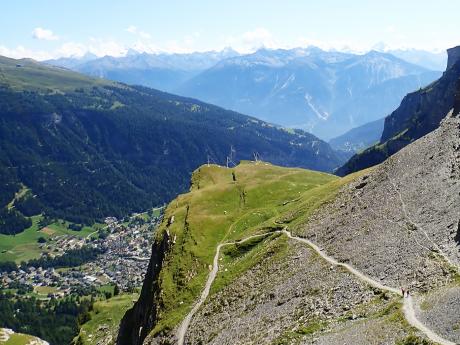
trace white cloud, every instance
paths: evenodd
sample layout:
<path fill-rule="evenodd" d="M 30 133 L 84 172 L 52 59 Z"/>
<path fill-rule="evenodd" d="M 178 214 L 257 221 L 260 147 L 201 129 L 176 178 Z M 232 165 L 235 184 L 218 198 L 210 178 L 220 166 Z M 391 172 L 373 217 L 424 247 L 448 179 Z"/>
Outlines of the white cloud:
<path fill-rule="evenodd" d="M 336 40 L 328 41 L 320 40 L 309 38 L 299 37 L 290 48 L 299 47 L 305 47 L 314 46 L 326 51 L 336 51 L 359 54 L 364 53 L 370 50 L 370 47 L 364 44 L 360 44 L 352 41 L 342 40 Z"/>
<path fill-rule="evenodd" d="M 16 48 L 12 48 L 12 49 L 4 46 L 0 46 L 0 55 L 2 56 L 6 56 L 12 58 L 18 59 L 23 58 L 32 58 L 38 60 L 45 60 L 53 58 L 53 56 L 50 52 L 44 51 L 36 51 L 28 49 L 22 46 L 17 46 Z"/>
<path fill-rule="evenodd" d="M 127 28 L 126 29 L 127 32 L 134 34 L 137 32 L 137 27 L 132 25 Z"/>
<path fill-rule="evenodd" d="M 158 46 L 154 43 L 150 42 L 146 42 L 142 40 L 139 40 L 135 42 L 130 48 L 138 52 L 143 53 L 143 52 L 150 53 L 157 53 L 161 51 L 160 47 Z"/>
<path fill-rule="evenodd" d="M 12 48 L 0 45 L 0 55 L 18 59 L 21 58 L 31 58 L 40 61 L 64 57 L 81 57 L 87 53 L 91 53 L 100 57 L 107 55 L 118 57 L 126 55 L 127 49 L 124 45 L 112 40 L 107 40 L 95 38 L 91 38 L 87 44 L 75 42 L 66 42 L 55 49 L 46 51 L 40 50 L 34 50 L 26 48 L 23 46 L 19 46 Z"/>
<path fill-rule="evenodd" d="M 236 50 L 242 53 L 249 53 L 261 48 L 276 48 L 280 47 L 271 32 L 264 28 L 260 27 L 251 31 L 247 31 L 239 36 L 231 36 L 224 39 L 226 47 L 231 46 Z"/>
<path fill-rule="evenodd" d="M 85 45 L 81 43 L 73 42 L 66 42 L 59 47 L 54 51 L 53 55 L 57 57 L 81 57 L 87 53 L 89 48 Z"/>
<path fill-rule="evenodd" d="M 151 37 L 152 36 L 148 33 L 137 28 L 136 26 L 132 25 L 127 28 L 126 27 L 126 31 L 130 33 L 138 36 L 144 39 L 150 39 Z"/>
<path fill-rule="evenodd" d="M 118 57 L 126 55 L 128 49 L 125 46 L 114 40 L 109 40 L 98 38 L 90 38 L 90 43 L 86 47 L 87 52 L 90 52 L 98 56 L 103 56 L 107 55 L 111 56 Z"/>
<path fill-rule="evenodd" d="M 127 41 L 104 37 L 92 38 L 79 42 L 69 41 L 62 42 L 53 48 L 46 46 L 34 50 L 23 46 L 9 47 L 0 45 L 0 55 L 16 58 L 29 57 L 38 60 L 43 60 L 64 57 L 80 57 L 88 53 L 101 57 L 106 55 L 118 57 L 126 55 L 129 49 L 133 49 L 139 52 L 154 53 L 164 52 L 169 53 L 189 53 L 197 51 L 216 50 L 221 50 L 227 47 L 231 47 L 241 53 L 251 53 L 263 47 L 271 49 L 315 46 L 328 51 L 339 51 L 357 53 L 364 53 L 372 49 L 384 51 L 391 49 L 417 48 L 431 51 L 435 49 L 441 51 L 448 47 L 456 45 L 455 39 L 451 42 L 436 40 L 436 46 L 421 46 L 412 41 L 410 45 L 405 44 L 407 40 L 398 36 L 397 30 L 393 33 L 389 34 L 390 38 L 386 39 L 384 43 L 377 44 L 369 42 L 362 42 L 358 40 L 317 40 L 314 33 L 309 36 L 293 37 L 288 41 L 280 41 L 268 30 L 262 27 L 230 36 L 222 36 L 216 45 L 206 45 L 203 33 L 193 32 L 181 38 L 167 41 L 154 41 L 148 33 L 144 32 L 132 24 L 124 30 L 132 35 Z M 43 40 L 59 39 L 51 30 L 36 28 L 33 33 L 34 37 Z M 393 31 L 390 27 L 387 31 Z"/>
<path fill-rule="evenodd" d="M 385 30 L 386 33 L 390 33 L 391 34 L 396 32 L 397 30 L 395 26 L 394 25 L 390 25 L 386 27 Z"/>
<path fill-rule="evenodd" d="M 36 27 L 32 32 L 33 39 L 34 38 L 40 40 L 48 40 L 46 41 L 58 40 L 59 38 L 58 36 L 54 34 L 51 30 L 42 28 L 40 27 Z"/>

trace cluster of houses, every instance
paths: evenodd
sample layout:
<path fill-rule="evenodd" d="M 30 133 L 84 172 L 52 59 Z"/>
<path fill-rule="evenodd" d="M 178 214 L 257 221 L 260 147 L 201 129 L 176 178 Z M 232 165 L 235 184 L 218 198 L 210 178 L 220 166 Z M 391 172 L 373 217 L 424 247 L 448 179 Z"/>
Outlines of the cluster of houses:
<path fill-rule="evenodd" d="M 37 291 L 46 291 L 47 297 L 61 297 L 76 292 L 97 287 L 108 284 L 117 284 L 120 290 L 128 291 L 141 286 L 147 269 L 151 253 L 151 244 L 154 231 L 160 221 L 159 216 L 146 219 L 136 218 L 124 224 L 113 217 L 106 219 L 105 235 L 98 238 L 94 238 L 89 242 L 89 238 L 67 238 L 63 237 L 58 239 L 60 249 L 60 253 L 87 245 L 103 248 L 103 253 L 98 256 L 96 260 L 87 263 L 79 267 L 58 269 L 51 268 L 45 269 L 41 267 L 36 268 L 30 267 L 10 272 L 0 272 L 0 289 L 15 289 L 18 285 L 30 287 Z M 51 288 L 39 289 L 38 287 L 47 287 Z"/>

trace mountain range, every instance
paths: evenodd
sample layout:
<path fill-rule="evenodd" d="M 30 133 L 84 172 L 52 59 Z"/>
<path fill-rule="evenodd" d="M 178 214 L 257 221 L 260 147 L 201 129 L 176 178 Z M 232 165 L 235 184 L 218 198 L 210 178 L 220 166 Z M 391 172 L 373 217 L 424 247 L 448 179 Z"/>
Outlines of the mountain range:
<path fill-rule="evenodd" d="M 446 51 L 438 52 L 434 52 L 426 51 L 418 49 L 384 49 L 383 51 L 391 54 L 406 61 L 414 64 L 419 65 L 428 69 L 439 71 L 445 70 L 447 61 L 447 56 Z"/>
<path fill-rule="evenodd" d="M 64 58 L 45 61 L 46 63 L 75 70 L 93 77 L 103 78 L 131 84 L 141 85 L 158 89 L 164 91 L 171 92 L 184 82 L 203 71 L 213 66 L 220 61 L 224 59 L 239 55 L 236 51 L 228 48 L 218 52 L 214 51 L 185 54 L 157 54 L 139 53 L 130 49 L 124 57 L 118 57 L 106 56 L 99 58 L 91 54 L 87 54 L 80 58 Z"/>
<path fill-rule="evenodd" d="M 363 55 L 335 52 L 327 52 L 314 47 L 285 50 L 261 49 L 252 54 L 241 55 L 230 49 L 219 52 L 211 52 L 187 54 L 149 54 L 132 52 L 121 58 L 106 57 L 84 61 L 53 60 L 46 63 L 61 65 L 92 76 L 153 87 L 185 96 L 189 96 L 236 111 L 251 115 L 268 122 L 294 128 L 302 128 L 324 139 L 329 139 L 340 135 L 353 128 L 386 116 L 398 106 L 404 95 L 428 84 L 439 77 L 440 73 L 408 62 L 387 53 L 372 51 Z"/>

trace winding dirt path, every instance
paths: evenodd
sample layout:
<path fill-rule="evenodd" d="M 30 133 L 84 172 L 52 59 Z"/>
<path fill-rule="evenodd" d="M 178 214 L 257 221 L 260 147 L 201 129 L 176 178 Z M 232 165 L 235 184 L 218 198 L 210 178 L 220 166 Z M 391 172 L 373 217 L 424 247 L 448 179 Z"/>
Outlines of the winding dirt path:
<path fill-rule="evenodd" d="M 352 274 L 362 281 L 380 290 L 389 292 L 397 295 L 403 297 L 400 289 L 388 286 L 381 283 L 364 274 L 350 265 L 345 263 L 341 263 L 334 258 L 326 254 L 319 246 L 305 238 L 293 236 L 290 232 L 285 229 L 284 230 L 271 232 L 259 235 L 250 236 L 240 241 L 224 243 L 217 246 L 216 253 L 214 257 L 212 270 L 209 275 L 204 289 L 199 299 L 195 304 L 191 311 L 187 315 L 182 322 L 177 332 L 178 345 L 184 345 L 185 339 L 185 335 L 190 324 L 192 318 L 206 299 L 209 294 L 210 288 L 218 273 L 218 262 L 221 248 L 227 245 L 238 243 L 243 243 L 251 239 L 259 237 L 268 236 L 275 233 L 283 233 L 289 238 L 306 244 L 325 260 L 335 266 L 343 267 Z M 403 299 L 403 310 L 405 318 L 410 325 L 417 329 L 433 342 L 442 345 L 457 345 L 457 344 L 443 338 L 427 327 L 417 318 L 414 308 L 414 303 L 411 295 Z"/>

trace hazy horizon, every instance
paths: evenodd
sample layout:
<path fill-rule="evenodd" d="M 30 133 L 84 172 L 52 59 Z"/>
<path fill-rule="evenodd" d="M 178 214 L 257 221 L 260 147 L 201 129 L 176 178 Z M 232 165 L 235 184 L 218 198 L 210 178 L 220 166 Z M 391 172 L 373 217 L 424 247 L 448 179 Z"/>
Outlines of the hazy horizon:
<path fill-rule="evenodd" d="M 256 1 L 249 3 L 238 0 L 226 3 L 214 3 L 203 0 L 185 4 L 175 0 L 164 3 L 157 3 L 145 0 L 136 0 L 126 3 L 103 0 L 89 5 L 87 0 L 76 3 L 58 3 L 47 0 L 33 3 L 25 1 L 4 4 L 5 17 L 0 24 L 4 32 L 9 32 L 0 41 L 0 55 L 16 58 L 27 57 L 42 60 L 64 57 L 79 56 L 89 53 L 99 56 L 124 56 L 129 49 L 149 53 L 184 53 L 210 51 L 219 51 L 229 46 L 240 53 L 251 53 L 262 47 L 271 49 L 315 46 L 322 49 L 358 53 L 364 53 L 373 49 L 383 51 L 399 49 L 415 49 L 438 53 L 458 44 L 456 34 L 460 25 L 454 16 L 460 9 L 460 3 L 444 0 L 422 4 L 413 0 L 402 3 L 392 0 L 381 3 L 371 3 L 359 0 L 345 6 L 337 0 L 331 0 L 320 3 L 308 1 L 287 1 L 282 4 L 276 1 Z"/>

